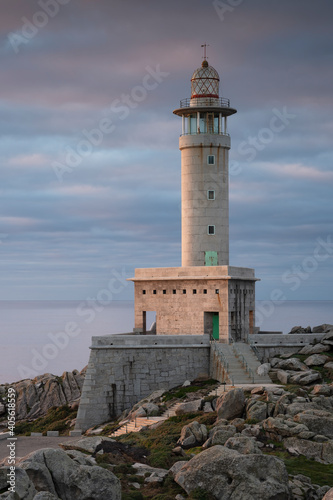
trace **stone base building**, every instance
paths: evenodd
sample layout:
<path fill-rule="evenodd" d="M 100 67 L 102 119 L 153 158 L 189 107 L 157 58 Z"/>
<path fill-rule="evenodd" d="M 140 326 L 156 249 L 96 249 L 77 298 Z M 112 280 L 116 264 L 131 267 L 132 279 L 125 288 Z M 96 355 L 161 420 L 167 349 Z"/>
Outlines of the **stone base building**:
<path fill-rule="evenodd" d="M 242 341 L 247 341 L 248 335 L 254 334 L 255 288 L 255 277 L 253 269 L 227 266 L 194 266 L 192 267 L 135 269 L 135 278 L 131 278 L 135 285 L 135 332 L 146 334 L 147 330 L 146 318 L 148 310 L 156 312 L 156 335 L 197 335 L 208 334 L 213 338 L 221 342 Z"/>

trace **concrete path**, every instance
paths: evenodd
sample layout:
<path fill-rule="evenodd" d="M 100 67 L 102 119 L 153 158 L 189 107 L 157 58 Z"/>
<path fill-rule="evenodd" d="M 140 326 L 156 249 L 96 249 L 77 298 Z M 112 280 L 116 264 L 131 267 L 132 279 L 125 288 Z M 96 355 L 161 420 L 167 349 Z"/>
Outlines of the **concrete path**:
<path fill-rule="evenodd" d="M 15 442 L 16 443 L 15 447 L 16 461 L 17 462 L 19 458 L 22 458 L 34 451 L 44 448 L 51 448 L 55 449 L 58 448 L 60 443 L 70 442 L 71 443 L 77 442 L 82 437 L 71 437 L 67 436 L 55 437 L 49 437 L 45 436 L 39 437 L 35 437 L 19 436 Z M 9 448 L 6 446 L 11 442 L 11 439 L 2 439 L 0 442 L 0 462 L 8 457 L 9 453 Z"/>

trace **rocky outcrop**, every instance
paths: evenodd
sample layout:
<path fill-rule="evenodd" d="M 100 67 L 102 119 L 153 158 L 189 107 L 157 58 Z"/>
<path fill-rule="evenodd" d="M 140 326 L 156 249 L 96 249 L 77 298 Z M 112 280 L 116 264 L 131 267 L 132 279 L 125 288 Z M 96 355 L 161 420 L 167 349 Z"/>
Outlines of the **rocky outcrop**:
<path fill-rule="evenodd" d="M 189 494 L 194 490 L 200 488 L 211 494 L 213 499 L 228 500 L 232 498 L 246 500 L 272 500 L 288 500 L 292 497 L 288 484 L 288 476 L 285 466 L 282 461 L 274 457 L 255 454 L 243 455 L 236 451 L 222 446 L 214 446 L 196 456 L 183 466 L 175 476 L 175 481 Z"/>
<path fill-rule="evenodd" d="M 187 413 L 196 412 L 200 410 L 203 402 L 202 398 L 198 400 L 196 400 L 182 403 L 176 408 L 175 412 L 177 416 L 186 414 Z"/>
<path fill-rule="evenodd" d="M 45 492 L 63 500 L 99 500 L 102 498 L 107 498 L 111 500 L 121 500 L 121 491 L 120 482 L 112 472 L 97 466 L 91 465 L 81 465 L 70 458 L 66 452 L 58 449 L 42 449 L 31 454 L 20 461 L 18 470 L 22 470 L 22 480 L 17 478 L 17 483 L 24 484 L 24 488 L 32 492 L 30 497 L 19 496 L 23 499 L 35 499 L 38 492 Z"/>
<path fill-rule="evenodd" d="M 26 379 L 10 385 L 16 390 L 16 416 L 17 420 L 28 419 L 34 419 L 45 415 L 50 408 L 55 406 L 57 407 L 67 404 L 71 404 L 78 401 L 80 397 L 85 374 L 85 368 L 79 373 L 76 369 L 72 372 L 64 372 L 62 376 L 58 377 L 51 374 L 40 375 L 33 379 Z M 7 386 L 0 386 L 5 390 Z"/>

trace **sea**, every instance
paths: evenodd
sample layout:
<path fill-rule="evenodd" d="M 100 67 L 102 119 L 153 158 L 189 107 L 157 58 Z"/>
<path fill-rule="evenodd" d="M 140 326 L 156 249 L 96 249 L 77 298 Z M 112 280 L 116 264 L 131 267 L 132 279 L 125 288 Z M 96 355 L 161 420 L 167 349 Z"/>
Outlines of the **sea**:
<path fill-rule="evenodd" d="M 90 353 L 91 337 L 96 336 L 132 332 L 134 324 L 134 303 L 130 301 L 114 301 L 105 306 L 85 301 L 0 301 L 0 384 L 9 383 L 47 373 L 60 376 L 64 371 L 81 370 L 87 365 Z M 263 331 L 280 331 L 287 334 L 293 326 L 313 327 L 325 323 L 333 324 L 333 301 L 284 301 L 273 303 L 269 301 L 256 301 L 256 324 Z"/>

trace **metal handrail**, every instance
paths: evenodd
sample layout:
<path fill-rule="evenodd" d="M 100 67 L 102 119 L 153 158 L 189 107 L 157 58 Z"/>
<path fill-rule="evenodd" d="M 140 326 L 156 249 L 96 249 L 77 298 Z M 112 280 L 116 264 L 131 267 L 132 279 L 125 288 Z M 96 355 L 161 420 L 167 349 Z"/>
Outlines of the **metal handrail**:
<path fill-rule="evenodd" d="M 218 98 L 210 97 L 206 97 L 202 96 L 204 97 L 199 97 L 193 98 L 194 100 L 193 102 L 191 98 L 186 98 L 181 100 L 180 103 L 180 108 L 191 107 L 191 102 L 194 103 L 200 102 L 202 98 L 202 104 L 204 105 L 222 107 L 230 107 L 230 99 L 220 97 Z"/>

